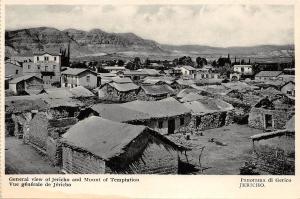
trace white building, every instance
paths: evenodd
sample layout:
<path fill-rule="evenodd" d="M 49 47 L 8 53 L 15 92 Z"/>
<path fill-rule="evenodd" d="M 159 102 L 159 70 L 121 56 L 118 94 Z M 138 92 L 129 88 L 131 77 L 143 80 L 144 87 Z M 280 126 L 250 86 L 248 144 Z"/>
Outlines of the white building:
<path fill-rule="evenodd" d="M 253 66 L 251 65 L 234 65 L 233 68 L 234 72 L 245 75 L 253 75 Z"/>
<path fill-rule="evenodd" d="M 194 67 L 186 65 L 180 67 L 181 69 L 182 75 L 184 76 L 188 76 L 194 78 L 195 78 L 196 74 L 196 69 Z"/>

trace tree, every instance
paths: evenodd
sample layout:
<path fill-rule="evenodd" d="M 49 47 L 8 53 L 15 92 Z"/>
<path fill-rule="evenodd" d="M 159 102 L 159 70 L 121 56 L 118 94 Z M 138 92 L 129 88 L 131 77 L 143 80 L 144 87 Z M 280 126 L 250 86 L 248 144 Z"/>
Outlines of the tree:
<path fill-rule="evenodd" d="M 144 63 L 144 65 L 147 69 L 150 65 L 150 61 L 147 57 Z"/>
<path fill-rule="evenodd" d="M 178 60 L 178 64 L 181 65 L 185 65 L 194 66 L 194 62 L 192 61 L 191 57 L 187 56 L 182 56 L 184 57 L 180 57 Z"/>
<path fill-rule="evenodd" d="M 139 57 L 135 57 L 133 63 L 133 67 L 134 69 L 132 70 L 136 70 L 140 68 L 141 68 L 141 61 Z"/>
<path fill-rule="evenodd" d="M 71 65 L 72 68 L 89 68 L 83 63 L 77 62 L 73 62 Z"/>
<path fill-rule="evenodd" d="M 202 68 L 204 65 L 207 65 L 207 60 L 205 58 L 197 57 L 196 59 L 196 63 L 198 68 Z"/>
<path fill-rule="evenodd" d="M 122 60 L 118 60 L 117 63 L 118 66 L 123 66 L 124 65 L 124 61 Z"/>

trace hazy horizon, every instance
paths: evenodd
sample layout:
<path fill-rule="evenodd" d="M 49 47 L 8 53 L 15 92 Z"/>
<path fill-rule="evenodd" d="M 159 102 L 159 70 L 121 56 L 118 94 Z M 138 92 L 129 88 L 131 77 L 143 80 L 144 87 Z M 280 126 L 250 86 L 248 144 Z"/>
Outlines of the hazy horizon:
<path fill-rule="evenodd" d="M 133 33 L 142 38 L 152 40 L 160 44 L 175 45 L 197 45 L 215 47 L 247 47 L 265 45 L 294 45 L 294 7 L 285 5 L 237 5 L 232 5 L 132 5 L 128 6 L 122 5 L 95 5 L 91 6 L 81 5 L 77 6 L 69 5 L 6 5 L 6 30 L 11 31 L 25 28 L 48 27 L 55 28 L 59 30 L 74 29 L 88 31 L 92 29 L 98 29 L 110 33 Z M 103 18 L 107 20 L 98 20 Z"/>

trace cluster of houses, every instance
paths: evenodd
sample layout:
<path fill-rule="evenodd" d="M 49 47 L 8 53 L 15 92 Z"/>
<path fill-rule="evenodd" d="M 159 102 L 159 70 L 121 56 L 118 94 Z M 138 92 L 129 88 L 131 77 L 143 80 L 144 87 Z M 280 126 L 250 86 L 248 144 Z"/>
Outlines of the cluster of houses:
<path fill-rule="evenodd" d="M 5 100 L 5 120 L 7 136 L 17 136 L 41 152 L 47 155 L 53 164 L 61 166 L 63 172 L 68 173 L 162 173 L 169 174 L 182 172 L 180 164 L 186 159 L 186 152 L 192 149 L 168 139 L 166 135 L 177 133 L 183 133 L 203 131 L 228 125 L 235 122 L 246 124 L 253 128 L 263 129 L 267 133 L 281 131 L 286 128 L 287 122 L 292 119 L 295 113 L 295 76 L 281 71 L 261 71 L 251 78 L 241 79 L 242 77 L 254 75 L 251 65 L 235 65 L 229 83 L 209 65 L 196 69 L 190 66 L 182 66 L 163 71 L 148 69 L 128 70 L 124 67 L 118 66 L 108 66 L 104 68 L 110 73 L 98 73 L 86 68 L 62 67 L 60 54 L 45 52 L 35 54 L 31 57 L 12 58 L 5 63 L 5 79 L 7 94 Z"/>

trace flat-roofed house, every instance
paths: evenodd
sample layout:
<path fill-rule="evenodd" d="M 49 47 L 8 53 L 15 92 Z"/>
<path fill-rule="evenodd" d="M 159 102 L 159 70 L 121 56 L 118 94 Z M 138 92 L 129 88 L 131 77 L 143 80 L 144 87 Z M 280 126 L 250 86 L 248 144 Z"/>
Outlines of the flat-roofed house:
<path fill-rule="evenodd" d="M 100 117 L 92 116 L 79 122 L 68 130 L 63 136 L 62 143 L 62 170 L 64 173 L 79 174 L 90 174 L 88 173 L 97 174 L 111 173 L 118 174 L 175 174 L 179 173 L 178 164 L 179 152 L 189 150 L 186 148 L 178 145 L 148 127 L 133 125 L 111 121 Z"/>
<path fill-rule="evenodd" d="M 282 72 L 283 71 L 260 71 L 259 73 L 255 75 L 255 80 L 261 81 L 270 80 L 274 80 L 278 78 L 280 74 L 281 76 Z"/>
<path fill-rule="evenodd" d="M 79 86 L 83 86 L 83 87 L 91 89 L 96 88 L 98 83 L 97 78 L 97 73 L 88 69 L 82 68 L 70 68 L 62 72 L 61 81 L 61 87 L 67 87 L 71 88 Z"/>

